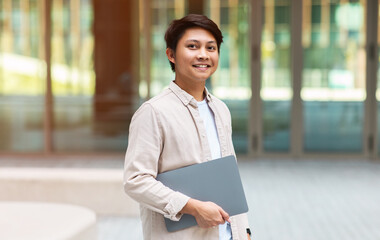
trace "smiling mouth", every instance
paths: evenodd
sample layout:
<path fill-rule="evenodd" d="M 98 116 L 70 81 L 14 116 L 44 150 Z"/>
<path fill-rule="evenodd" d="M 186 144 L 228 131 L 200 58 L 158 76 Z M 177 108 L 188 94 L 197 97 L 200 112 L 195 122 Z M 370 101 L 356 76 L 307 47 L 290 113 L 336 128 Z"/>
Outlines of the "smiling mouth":
<path fill-rule="evenodd" d="M 192 65 L 195 67 L 200 68 L 205 68 L 210 67 L 210 65 L 204 64 L 200 64 L 196 65 Z"/>

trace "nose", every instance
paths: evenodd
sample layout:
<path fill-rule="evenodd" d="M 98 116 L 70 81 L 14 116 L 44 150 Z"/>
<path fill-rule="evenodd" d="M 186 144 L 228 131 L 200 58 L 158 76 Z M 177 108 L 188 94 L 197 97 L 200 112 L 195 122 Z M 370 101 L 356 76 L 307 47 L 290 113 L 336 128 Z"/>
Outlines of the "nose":
<path fill-rule="evenodd" d="M 206 50 L 207 49 L 201 48 L 199 51 L 198 57 L 197 55 L 198 60 L 208 60 L 209 58 L 208 54 Z"/>

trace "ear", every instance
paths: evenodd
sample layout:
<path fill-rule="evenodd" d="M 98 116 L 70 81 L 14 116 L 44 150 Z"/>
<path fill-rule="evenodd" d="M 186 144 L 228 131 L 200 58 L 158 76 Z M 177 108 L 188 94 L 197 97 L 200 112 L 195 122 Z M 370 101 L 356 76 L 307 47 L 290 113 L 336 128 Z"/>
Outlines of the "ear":
<path fill-rule="evenodd" d="M 167 48 L 166 50 L 166 54 L 168 58 L 169 61 L 175 64 L 175 56 L 174 52 L 171 48 Z"/>

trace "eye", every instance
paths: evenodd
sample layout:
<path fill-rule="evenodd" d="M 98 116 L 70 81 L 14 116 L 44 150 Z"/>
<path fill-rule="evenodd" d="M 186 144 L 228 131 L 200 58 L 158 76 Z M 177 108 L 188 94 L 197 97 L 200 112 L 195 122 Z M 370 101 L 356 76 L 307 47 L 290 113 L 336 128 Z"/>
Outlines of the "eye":
<path fill-rule="evenodd" d="M 195 49 L 196 47 L 196 45 L 194 44 L 188 44 L 187 47 L 191 49 Z"/>
<path fill-rule="evenodd" d="M 209 45 L 208 50 L 214 51 L 218 48 L 215 46 L 210 46 Z"/>

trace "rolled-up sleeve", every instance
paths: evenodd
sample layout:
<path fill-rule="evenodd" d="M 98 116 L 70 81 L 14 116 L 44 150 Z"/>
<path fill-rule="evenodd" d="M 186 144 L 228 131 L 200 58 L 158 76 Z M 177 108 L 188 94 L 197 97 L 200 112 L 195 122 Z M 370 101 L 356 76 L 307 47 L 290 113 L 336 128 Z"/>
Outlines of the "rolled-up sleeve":
<path fill-rule="evenodd" d="M 179 213 L 189 200 L 189 197 L 179 192 L 174 191 L 156 180 L 158 169 L 158 163 L 163 146 L 164 137 L 162 133 L 159 118 L 153 108 L 149 103 L 145 103 L 137 110 L 132 119 L 129 132 L 128 147 L 126 152 L 124 170 L 124 188 L 126 193 L 132 198 L 141 204 L 156 212 L 160 213 L 171 220 L 177 221 L 183 216 Z"/>

